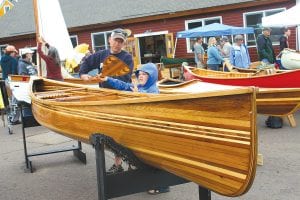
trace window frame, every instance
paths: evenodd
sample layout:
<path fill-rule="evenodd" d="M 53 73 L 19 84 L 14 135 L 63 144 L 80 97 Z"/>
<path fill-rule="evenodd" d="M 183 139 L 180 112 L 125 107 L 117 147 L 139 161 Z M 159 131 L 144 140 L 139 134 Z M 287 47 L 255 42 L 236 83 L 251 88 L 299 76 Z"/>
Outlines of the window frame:
<path fill-rule="evenodd" d="M 259 10 L 248 12 L 243 13 L 243 19 L 244 27 L 248 27 L 246 19 L 247 15 L 260 14 L 262 13 L 262 16 L 265 17 L 266 17 L 266 13 L 269 12 L 279 11 L 278 13 L 286 10 L 286 7 L 279 7 L 281 8 L 267 9 L 263 10 Z M 255 45 L 248 45 L 248 35 L 251 35 L 249 34 L 245 34 L 244 39 L 245 37 L 245 41 L 248 47 L 256 47 L 256 41 L 255 41 L 258 35 L 255 35 L 254 39 Z M 279 41 L 272 41 L 272 45 L 274 46 L 279 45 Z M 261 24 L 257 24 L 257 27 L 253 29 L 262 29 L 262 25 Z M 272 31 L 271 34 L 272 36 Z M 258 34 L 260 34 L 259 32 Z"/>
<path fill-rule="evenodd" d="M 209 20 L 213 20 L 218 19 L 220 20 L 220 24 L 222 24 L 222 16 L 213 16 L 215 17 L 210 17 L 195 19 L 189 20 L 185 20 L 185 30 L 189 30 L 188 27 L 189 23 L 198 22 L 202 21 L 202 26 L 207 24 L 204 23 L 204 22 Z M 186 38 L 186 45 L 187 53 L 193 53 L 192 49 L 190 48 L 191 44 L 190 46 L 191 40 L 193 38 Z M 207 43 L 206 38 L 204 38 L 203 42 Z"/>
<path fill-rule="evenodd" d="M 112 32 L 113 31 L 103 31 L 101 32 L 95 32 L 91 33 L 92 49 L 96 51 L 95 47 L 96 48 L 97 47 L 101 48 L 101 46 L 95 46 L 94 36 L 97 35 L 102 35 L 103 33 L 104 37 L 104 39 L 105 45 L 104 43 L 105 49 L 109 49 L 108 37 L 109 37 Z"/>
<path fill-rule="evenodd" d="M 72 39 L 73 38 L 77 39 L 76 40 L 76 45 L 72 48 L 75 48 L 78 44 L 78 36 L 76 35 L 70 35 L 70 39 L 73 46 Z"/>

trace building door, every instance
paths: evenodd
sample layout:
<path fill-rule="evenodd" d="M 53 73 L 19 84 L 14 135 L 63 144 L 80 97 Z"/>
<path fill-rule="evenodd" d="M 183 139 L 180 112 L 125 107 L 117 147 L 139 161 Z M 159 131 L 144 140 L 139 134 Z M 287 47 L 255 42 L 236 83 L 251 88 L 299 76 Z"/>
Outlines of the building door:
<path fill-rule="evenodd" d="M 133 58 L 134 64 L 134 68 L 135 70 L 140 63 L 140 56 L 138 48 L 138 39 L 133 37 L 129 37 L 126 41 L 125 50 L 131 54 Z"/>
<path fill-rule="evenodd" d="M 160 63 L 161 58 L 169 57 L 170 58 L 173 56 L 174 50 L 173 33 L 168 33 L 167 31 L 163 31 L 161 32 L 153 32 L 141 34 L 137 34 L 133 36 L 138 39 L 138 54 L 140 58 L 139 64 L 143 64 L 148 62 L 159 63 Z"/>

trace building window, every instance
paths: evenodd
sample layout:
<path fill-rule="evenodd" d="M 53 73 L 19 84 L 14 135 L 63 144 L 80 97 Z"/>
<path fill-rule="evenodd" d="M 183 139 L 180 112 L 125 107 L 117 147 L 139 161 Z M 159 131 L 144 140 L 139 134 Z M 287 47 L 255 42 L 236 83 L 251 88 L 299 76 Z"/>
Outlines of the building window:
<path fill-rule="evenodd" d="M 93 50 L 96 51 L 107 49 L 109 48 L 108 38 L 109 38 L 111 34 L 111 30 L 110 32 L 104 32 L 92 33 L 92 40 Z"/>
<path fill-rule="evenodd" d="M 78 44 L 78 36 L 77 35 L 74 35 L 70 36 L 70 38 L 73 48 L 75 48 Z"/>
<path fill-rule="evenodd" d="M 185 30 L 187 30 L 195 28 L 200 27 L 214 23 L 221 23 L 221 16 L 217 16 L 219 17 L 206 18 L 191 20 L 189 20 L 185 21 Z M 192 53 L 192 47 L 195 42 L 196 38 L 188 38 L 187 40 L 186 38 L 187 50 L 188 53 Z M 204 38 L 204 42 L 207 42 L 207 38 Z"/>
<path fill-rule="evenodd" d="M 248 34 L 247 37 L 247 45 L 250 46 L 256 46 L 256 42 L 255 39 L 256 39 L 258 35 L 262 33 L 262 17 L 268 16 L 281 12 L 285 10 L 285 8 L 279 8 L 277 9 L 276 9 L 260 11 L 245 13 L 244 14 L 244 23 L 246 27 L 252 27 L 254 28 L 255 36 L 255 38 L 253 34 Z M 274 46 L 279 44 L 279 38 L 282 34 L 281 32 L 281 28 L 272 28 L 272 30 L 270 38 Z"/>

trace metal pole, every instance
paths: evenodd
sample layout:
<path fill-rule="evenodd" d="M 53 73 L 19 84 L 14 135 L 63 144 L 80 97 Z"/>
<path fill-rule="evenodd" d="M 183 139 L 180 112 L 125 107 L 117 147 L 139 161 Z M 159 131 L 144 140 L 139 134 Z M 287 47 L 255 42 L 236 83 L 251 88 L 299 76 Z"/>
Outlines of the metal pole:
<path fill-rule="evenodd" d="M 175 55 L 177 43 L 177 36 L 175 42 L 175 43 L 173 56 L 171 57 L 175 58 Z"/>
<path fill-rule="evenodd" d="M 95 149 L 96 157 L 97 182 L 98 190 L 98 200 L 107 200 L 106 195 L 106 187 L 105 189 L 106 180 L 105 159 L 104 147 L 104 143 L 102 142 L 101 135 L 97 134 L 92 136 L 93 137 Z"/>
<path fill-rule="evenodd" d="M 199 189 L 199 200 L 211 200 L 211 191 L 207 189 L 200 186 L 198 187 Z"/>

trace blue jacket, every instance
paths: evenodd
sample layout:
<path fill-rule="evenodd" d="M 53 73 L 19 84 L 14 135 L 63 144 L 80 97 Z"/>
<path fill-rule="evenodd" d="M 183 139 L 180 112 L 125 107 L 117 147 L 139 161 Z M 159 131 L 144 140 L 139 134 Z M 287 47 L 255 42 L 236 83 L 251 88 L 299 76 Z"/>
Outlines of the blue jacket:
<path fill-rule="evenodd" d="M 216 46 L 210 46 L 207 51 L 207 58 L 208 56 L 207 64 L 221 64 L 222 60 L 223 62 L 224 60 L 220 54 L 219 51 Z"/>
<path fill-rule="evenodd" d="M 20 59 L 18 63 L 18 74 L 21 75 L 35 75 L 37 74 L 37 70 L 35 68 L 32 64 L 32 63 L 24 59 Z"/>
<path fill-rule="evenodd" d="M 138 78 L 139 71 L 141 71 L 146 72 L 149 76 L 149 77 L 145 85 L 141 85 L 139 84 L 137 85 L 138 89 L 138 92 L 147 93 L 159 93 L 159 90 L 156 84 L 156 83 L 158 79 L 158 71 L 156 66 L 152 63 L 148 63 L 143 65 L 135 72 L 136 77 Z M 119 90 L 132 91 L 132 88 L 135 86 L 131 83 L 127 83 L 120 80 L 109 77 L 108 78 L 106 82 L 112 87 Z"/>
<path fill-rule="evenodd" d="M 88 74 L 88 72 L 94 70 L 94 69 L 98 69 L 99 73 L 101 72 L 100 65 L 109 55 L 114 55 L 128 65 L 131 71 L 127 74 L 122 76 L 113 76 L 113 78 L 121 80 L 125 82 L 131 82 L 131 76 L 133 68 L 133 60 L 131 55 L 127 52 L 122 50 L 120 53 L 116 54 L 111 54 L 110 50 L 108 49 L 106 50 L 101 50 L 91 55 L 84 60 L 80 67 L 79 74 L 79 75 L 84 74 Z M 105 82 L 99 84 L 100 87 L 109 88 L 113 88 Z"/>
<path fill-rule="evenodd" d="M 233 45 L 230 51 L 230 63 L 235 66 L 237 67 L 244 68 L 249 68 L 250 64 L 250 60 L 249 53 L 247 48 L 243 43 L 241 46 Z"/>
<path fill-rule="evenodd" d="M 9 73 L 10 74 L 17 74 L 17 67 L 18 63 L 16 59 L 9 55 L 6 54 L 1 57 L 2 79 L 4 80 L 7 79 Z"/>

